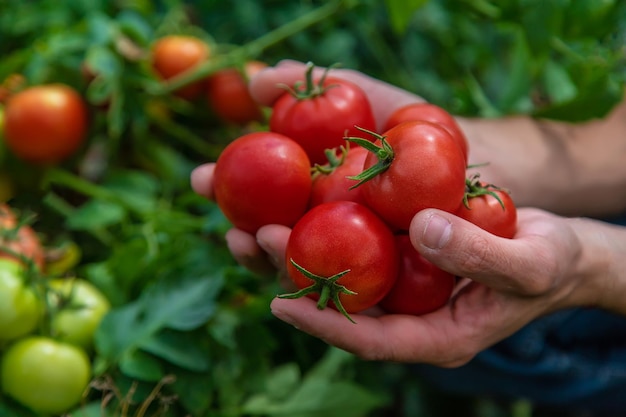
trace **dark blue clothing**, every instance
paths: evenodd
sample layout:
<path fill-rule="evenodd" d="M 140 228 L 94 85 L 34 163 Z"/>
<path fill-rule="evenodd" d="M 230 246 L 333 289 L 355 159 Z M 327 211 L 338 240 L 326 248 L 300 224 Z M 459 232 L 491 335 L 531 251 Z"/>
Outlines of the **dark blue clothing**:
<path fill-rule="evenodd" d="M 422 365 L 417 366 L 418 371 L 429 381 L 445 391 L 471 395 L 490 395 L 505 399 L 525 398 L 537 404 L 567 410 L 587 410 L 604 415 L 608 413 L 626 416 L 626 317 L 601 310 L 580 308 L 562 311 L 537 319 L 510 337 L 478 355 L 468 364 L 456 369 L 443 369 Z M 626 225 L 626 216 L 610 222 Z"/>
<path fill-rule="evenodd" d="M 526 398 L 536 404 L 580 411 L 585 410 L 626 414 L 626 318 L 603 311 L 594 309 L 572 309 L 558 312 L 534 321 L 510 337 L 478 355 L 467 365 L 454 369 L 443 369 L 427 366 L 418 366 L 419 372 L 443 390 L 472 395 L 492 395 L 497 398 L 511 399 Z"/>

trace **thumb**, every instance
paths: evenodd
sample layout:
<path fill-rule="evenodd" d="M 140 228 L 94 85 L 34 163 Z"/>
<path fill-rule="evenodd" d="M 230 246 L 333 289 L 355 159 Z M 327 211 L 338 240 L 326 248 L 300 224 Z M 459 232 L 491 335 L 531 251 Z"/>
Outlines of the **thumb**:
<path fill-rule="evenodd" d="M 545 272 L 544 266 L 538 260 L 537 250 L 542 250 L 541 246 L 523 240 L 501 238 L 488 232 L 473 224 L 450 213 L 434 209 L 427 209 L 420 212 L 413 218 L 409 232 L 412 244 L 424 257 L 442 269 L 461 277 L 466 277 L 495 289 L 527 295 L 543 292 L 544 288 L 537 288 L 529 282 L 528 276 L 542 276 Z"/>

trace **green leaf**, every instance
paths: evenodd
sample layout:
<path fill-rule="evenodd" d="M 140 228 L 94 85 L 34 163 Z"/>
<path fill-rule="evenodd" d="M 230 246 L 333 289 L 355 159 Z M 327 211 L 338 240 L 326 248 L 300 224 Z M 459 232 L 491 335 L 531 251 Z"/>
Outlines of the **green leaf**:
<path fill-rule="evenodd" d="M 95 230 L 113 225 L 121 222 L 126 217 L 126 211 L 119 205 L 111 202 L 95 199 L 91 199 L 75 210 L 72 216 L 68 218 L 66 224 L 69 229 L 74 230 Z"/>
<path fill-rule="evenodd" d="M 112 52 L 108 47 L 97 45 L 89 48 L 86 53 L 85 63 L 91 72 L 107 79 L 120 77 L 122 75 L 124 67 L 120 56 Z"/>
<path fill-rule="evenodd" d="M 236 332 L 241 323 L 241 318 L 237 313 L 228 309 L 222 308 L 216 312 L 215 316 L 212 319 L 208 330 L 213 339 L 223 346 L 234 350 L 237 346 Z"/>
<path fill-rule="evenodd" d="M 155 382 L 160 380 L 163 376 L 162 366 L 159 360 L 146 353 L 136 350 L 131 350 L 126 352 L 121 358 L 119 362 L 119 369 L 128 377 L 144 381 L 150 381 Z"/>
<path fill-rule="evenodd" d="M 532 69 L 530 65 L 532 61 L 532 56 L 522 27 L 516 25 L 511 27 L 512 42 L 510 56 L 507 65 L 503 69 L 507 74 L 504 84 L 500 88 L 500 93 L 498 99 L 498 107 L 507 113 L 515 111 L 519 113 L 518 107 L 521 101 L 528 100 L 528 92 L 532 83 Z"/>
<path fill-rule="evenodd" d="M 95 401 L 84 405 L 80 405 L 77 409 L 67 412 L 63 417 L 114 417 L 113 413 L 103 407 L 102 401 Z"/>
<path fill-rule="evenodd" d="M 104 187 L 113 192 L 130 207 L 139 212 L 144 213 L 155 210 L 157 203 L 158 193 L 160 189 L 160 185 L 157 179 L 149 173 L 136 170 L 118 170 L 113 172 L 108 176 L 103 184 Z"/>
<path fill-rule="evenodd" d="M 141 349 L 172 364 L 191 371 L 202 372 L 209 370 L 210 362 L 207 351 L 199 339 L 192 334 L 187 332 L 178 332 L 166 329 L 139 344 Z"/>
<path fill-rule="evenodd" d="M 116 82 L 112 87 L 112 93 L 108 105 L 108 109 L 106 115 L 107 117 L 108 133 L 111 137 L 116 139 L 121 137 L 129 120 L 129 116 L 125 110 L 125 104 L 126 100 L 124 90 L 119 82 Z"/>
<path fill-rule="evenodd" d="M 415 12 L 417 10 L 426 4 L 429 0 L 385 0 L 390 23 L 392 30 L 397 34 L 402 34 L 406 31 Z"/>
<path fill-rule="evenodd" d="M 176 373 L 176 379 L 171 386 L 172 389 L 186 409 L 191 415 L 195 416 L 208 415 L 205 411 L 209 408 L 214 400 L 213 395 L 215 388 L 213 379 L 210 375 L 181 371 Z"/>
<path fill-rule="evenodd" d="M 153 38 L 153 29 L 141 15 L 132 10 L 122 10 L 116 19 L 121 31 L 133 40 L 143 46 L 147 46 Z"/>
<path fill-rule="evenodd" d="M 275 380 L 273 396 L 268 391 L 250 397 L 243 406 L 243 412 L 255 415 L 284 416 L 297 417 L 361 417 L 384 405 L 387 401 L 383 397 L 362 387 L 355 383 L 339 379 L 337 374 L 344 365 L 353 358 L 345 351 L 330 347 L 322 360 L 304 378 L 299 385 L 295 386 L 286 398 L 276 397 L 277 392 L 286 391 L 286 383 L 292 384 L 297 381 L 296 369 L 291 366 L 283 367 L 276 369 L 270 378 Z"/>
<path fill-rule="evenodd" d="M 550 101 L 554 104 L 564 103 L 573 99 L 578 93 L 578 89 L 577 87 L 570 77 L 566 69 L 559 63 L 552 61 L 548 61 L 544 67 L 543 80 L 543 84 Z"/>
<path fill-rule="evenodd" d="M 114 414 L 103 407 L 102 401 L 95 401 L 85 405 L 81 405 L 76 409 L 64 414 L 65 417 L 114 417 Z M 1 412 L 0 416 L 2 416 Z"/>
<path fill-rule="evenodd" d="M 98 353 L 111 362 L 115 362 L 129 351 L 133 351 L 152 340 L 162 330 L 168 328 L 189 330 L 197 327 L 204 323 L 215 312 L 215 297 L 222 284 L 220 277 L 216 272 L 215 276 L 203 277 L 195 279 L 186 279 L 172 283 L 159 282 L 145 289 L 138 300 L 113 309 L 105 316 L 95 334 L 95 342 Z"/>
<path fill-rule="evenodd" d="M 85 25 L 87 29 L 86 35 L 91 47 L 100 47 L 110 45 L 114 40 L 116 33 L 116 26 L 109 16 L 100 12 L 94 12 L 87 15 L 85 19 Z"/>
<path fill-rule="evenodd" d="M 546 118 L 574 122 L 581 122 L 597 118 L 605 117 L 623 98 L 623 82 L 616 77 L 608 74 L 598 74 L 597 78 L 591 80 L 579 94 L 568 101 L 552 105 L 539 109 L 533 113 L 534 117 Z"/>
<path fill-rule="evenodd" d="M 288 363 L 274 369 L 272 373 L 266 380 L 266 390 L 268 398 L 279 401 L 286 399 L 293 391 L 294 387 L 300 382 L 301 374 L 299 366 L 295 363 Z"/>

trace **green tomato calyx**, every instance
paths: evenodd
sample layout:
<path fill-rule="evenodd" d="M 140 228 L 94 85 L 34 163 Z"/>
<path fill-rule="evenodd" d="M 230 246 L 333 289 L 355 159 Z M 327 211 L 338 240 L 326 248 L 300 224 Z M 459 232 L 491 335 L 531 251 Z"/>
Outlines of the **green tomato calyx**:
<path fill-rule="evenodd" d="M 469 199 L 486 195 L 490 195 L 498 201 L 503 210 L 507 209 L 506 208 L 502 200 L 495 191 L 506 191 L 499 187 L 490 183 L 488 184 L 482 183 L 479 179 L 480 174 L 475 174 L 465 180 L 466 188 L 465 193 L 463 199 L 463 204 L 467 209 L 471 209 L 469 206 Z"/>
<path fill-rule="evenodd" d="M 285 89 L 290 94 L 299 101 L 311 99 L 321 96 L 330 88 L 337 87 L 337 84 L 324 85 L 329 71 L 333 68 L 337 67 L 337 65 L 332 65 L 326 68 L 319 80 L 315 83 L 313 76 L 313 72 L 315 65 L 311 62 L 307 62 L 305 72 L 304 82 L 298 81 L 294 83 L 293 87 L 285 84 L 278 84 L 278 87 Z"/>
<path fill-rule="evenodd" d="M 350 316 L 343 306 L 339 298 L 340 294 L 356 295 L 357 293 L 348 289 L 344 286 L 337 283 L 339 279 L 351 271 L 350 269 L 345 270 L 329 277 L 317 275 L 307 270 L 298 264 L 291 258 L 290 261 L 293 266 L 306 277 L 315 282 L 313 284 L 298 291 L 293 293 L 278 295 L 278 298 L 293 299 L 302 297 L 312 293 L 319 293 L 320 297 L 317 303 L 317 307 L 320 311 L 325 308 L 331 299 L 339 312 L 341 313 L 353 323 L 357 324 Z"/>
<path fill-rule="evenodd" d="M 359 182 L 349 188 L 353 189 L 381 174 L 389 168 L 395 156 L 394 151 L 384 136 L 355 125 L 355 128 L 370 135 L 376 140 L 380 141 L 381 145 L 377 145 L 372 141 L 364 138 L 356 137 L 346 137 L 345 140 L 356 144 L 375 154 L 379 161 L 357 175 L 346 177 Z"/>

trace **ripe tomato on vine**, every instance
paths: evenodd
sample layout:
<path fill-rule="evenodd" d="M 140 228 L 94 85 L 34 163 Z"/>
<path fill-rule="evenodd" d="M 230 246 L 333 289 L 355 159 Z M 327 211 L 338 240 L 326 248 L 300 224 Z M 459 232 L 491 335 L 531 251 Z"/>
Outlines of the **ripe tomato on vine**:
<path fill-rule="evenodd" d="M 374 117 L 370 103 L 364 91 L 356 84 L 346 80 L 330 76 L 327 69 L 319 79 L 314 79 L 313 73 L 314 65 L 309 62 L 303 81 L 293 86 L 283 86 L 288 90 L 274 103 L 269 122 L 270 130 L 290 137 L 297 142 L 304 148 L 312 163 L 324 164 L 326 161 L 325 150 L 339 147 L 345 144 L 345 135 L 349 136 L 357 133 L 355 126 L 372 130 L 376 128 Z"/>

